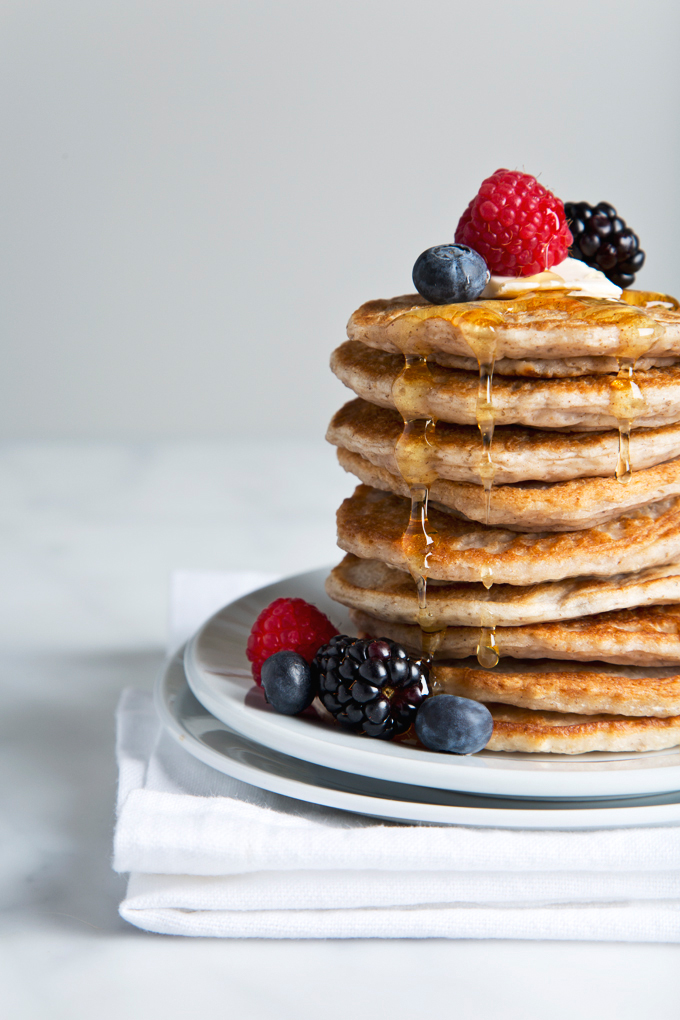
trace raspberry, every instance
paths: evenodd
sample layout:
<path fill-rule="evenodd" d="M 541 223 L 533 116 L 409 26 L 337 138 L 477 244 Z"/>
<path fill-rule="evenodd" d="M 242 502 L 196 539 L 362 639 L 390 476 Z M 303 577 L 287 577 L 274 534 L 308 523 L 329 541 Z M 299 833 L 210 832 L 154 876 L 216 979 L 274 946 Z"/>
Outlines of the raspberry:
<path fill-rule="evenodd" d="M 459 221 L 455 235 L 455 241 L 470 246 L 484 258 L 491 273 L 503 276 L 529 276 L 545 271 L 566 259 L 572 238 L 565 216 L 563 203 L 529 174 L 500 169 L 483 182 L 477 195 L 470 203 Z"/>
<path fill-rule="evenodd" d="M 266 659 L 278 651 L 293 651 L 302 656 L 307 662 L 311 663 L 320 647 L 329 642 L 332 637 L 338 633 L 328 618 L 315 607 L 300 598 L 278 598 L 259 614 L 251 630 L 246 649 L 246 656 L 252 664 L 253 676 L 257 684 L 261 686 L 261 668 Z"/>

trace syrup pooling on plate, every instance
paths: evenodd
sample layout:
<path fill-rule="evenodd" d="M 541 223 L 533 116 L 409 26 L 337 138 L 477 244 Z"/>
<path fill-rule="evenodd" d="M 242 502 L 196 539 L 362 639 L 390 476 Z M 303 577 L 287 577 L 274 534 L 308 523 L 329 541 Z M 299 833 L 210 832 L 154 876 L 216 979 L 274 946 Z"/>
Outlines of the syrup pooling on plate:
<path fill-rule="evenodd" d="M 402 538 L 402 548 L 417 589 L 418 599 L 418 621 L 421 631 L 423 652 L 430 659 L 439 645 L 445 628 L 427 604 L 427 580 L 429 559 L 433 549 L 435 532 L 429 529 L 428 518 L 429 487 L 437 478 L 436 420 L 419 416 L 420 397 L 432 387 L 433 381 L 426 358 L 419 355 L 406 354 L 404 367 L 394 383 L 392 393 L 395 404 L 404 421 L 403 430 L 396 447 L 395 454 L 400 473 L 409 487 L 411 499 L 409 522 Z"/>

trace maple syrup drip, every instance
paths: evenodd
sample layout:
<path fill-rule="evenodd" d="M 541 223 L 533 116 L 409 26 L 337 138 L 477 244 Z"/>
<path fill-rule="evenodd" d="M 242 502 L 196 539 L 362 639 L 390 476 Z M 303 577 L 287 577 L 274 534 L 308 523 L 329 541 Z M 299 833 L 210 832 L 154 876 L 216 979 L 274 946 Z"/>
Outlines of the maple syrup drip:
<path fill-rule="evenodd" d="M 634 420 L 644 411 L 645 402 L 639 387 L 634 378 L 634 358 L 620 357 L 619 362 L 619 372 L 611 384 L 610 406 L 612 414 L 617 420 L 619 432 L 619 443 L 616 476 L 620 483 L 628 483 L 633 475 L 630 458 L 630 433 Z"/>
<path fill-rule="evenodd" d="M 446 632 L 446 628 L 441 628 L 435 631 L 429 631 L 423 628 L 421 623 L 421 645 L 424 659 L 431 661 L 439 648 Z"/>
<path fill-rule="evenodd" d="M 490 362 L 479 362 L 479 383 L 476 410 L 476 418 L 482 441 L 482 452 L 478 470 L 485 492 L 485 523 L 489 525 L 491 491 L 493 484 L 496 470 L 491 457 L 491 447 L 495 425 L 492 402 L 492 387 L 494 363 L 492 359 Z"/>
<path fill-rule="evenodd" d="M 427 486 L 412 485 L 410 490 L 411 496 L 411 509 L 408 525 L 402 537 L 402 547 L 411 573 L 416 584 L 418 597 L 419 613 L 424 613 L 427 609 L 427 573 L 433 538 L 428 532 L 427 508 L 428 504 L 428 490 Z"/>
<path fill-rule="evenodd" d="M 483 608 L 480 614 L 480 634 L 476 650 L 477 661 L 484 668 L 492 668 L 497 665 L 499 658 L 495 635 L 495 625 L 490 612 L 487 608 Z M 493 585 L 493 571 L 489 565 L 484 565 L 480 572 L 480 580 L 488 591 Z"/>
<path fill-rule="evenodd" d="M 480 636 L 476 651 L 477 660 L 483 668 L 493 668 L 498 664 L 499 658 L 495 635 L 495 627 L 487 628 L 483 626 L 480 630 Z"/>
<path fill-rule="evenodd" d="M 484 668 L 493 668 L 498 664 L 499 656 L 495 634 L 496 627 L 489 610 L 485 608 L 480 614 L 480 634 L 476 652 L 477 659 L 480 665 Z"/>
<path fill-rule="evenodd" d="M 411 574 L 416 585 L 418 600 L 418 623 L 420 627 L 423 655 L 430 660 L 438 647 L 446 629 L 427 603 L 427 575 L 436 532 L 429 527 L 428 518 L 429 487 L 437 478 L 436 420 L 417 416 L 424 397 L 434 384 L 426 358 L 416 355 L 406 355 L 404 368 L 394 383 L 392 391 L 394 401 L 405 423 L 395 450 L 395 455 L 400 474 L 409 486 L 411 501 L 409 522 L 402 538 L 402 548 Z"/>

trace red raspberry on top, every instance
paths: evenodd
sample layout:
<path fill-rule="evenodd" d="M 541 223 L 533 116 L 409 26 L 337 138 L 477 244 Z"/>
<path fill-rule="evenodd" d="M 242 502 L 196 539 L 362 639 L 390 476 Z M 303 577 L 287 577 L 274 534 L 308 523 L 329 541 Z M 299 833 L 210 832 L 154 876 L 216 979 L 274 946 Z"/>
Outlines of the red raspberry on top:
<path fill-rule="evenodd" d="M 529 276 L 545 271 L 566 259 L 572 239 L 565 216 L 563 203 L 539 183 L 533 176 L 515 171 L 500 169 L 483 182 L 477 195 L 470 203 L 459 221 L 455 235 L 455 242 L 465 244 L 477 251 L 485 260 L 491 273 L 503 276 Z"/>
<path fill-rule="evenodd" d="M 268 657 L 279 651 L 295 651 L 311 664 L 320 647 L 328 643 L 338 632 L 327 617 L 315 607 L 300 598 L 278 598 L 260 613 L 253 626 L 247 643 L 246 654 L 252 665 L 253 676 L 257 684 L 261 686 L 261 667 Z"/>

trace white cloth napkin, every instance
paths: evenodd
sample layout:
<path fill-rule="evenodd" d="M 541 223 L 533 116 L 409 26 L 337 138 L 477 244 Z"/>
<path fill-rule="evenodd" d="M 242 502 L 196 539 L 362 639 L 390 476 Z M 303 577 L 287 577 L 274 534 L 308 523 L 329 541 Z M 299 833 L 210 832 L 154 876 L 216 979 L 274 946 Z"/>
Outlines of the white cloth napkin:
<path fill-rule="evenodd" d="M 193 758 L 160 729 L 149 694 L 128 690 L 119 704 L 117 748 L 120 778 L 113 868 L 130 874 L 128 890 L 119 912 L 130 923 L 153 932 L 199 936 L 290 938 L 409 937 L 565 939 L 680 942 L 680 827 L 586 831 L 532 831 L 394 824 L 303 803 L 251 787 L 215 771 Z M 272 578 L 255 575 L 182 572 L 173 581 L 171 648 L 175 647 L 216 607 Z"/>

